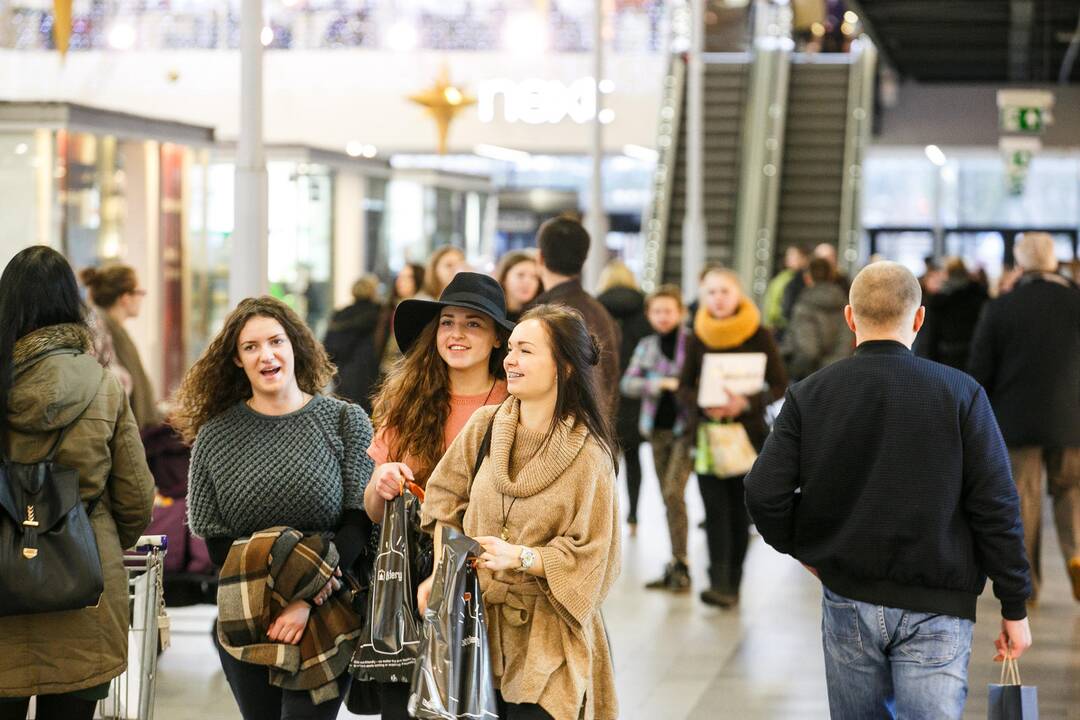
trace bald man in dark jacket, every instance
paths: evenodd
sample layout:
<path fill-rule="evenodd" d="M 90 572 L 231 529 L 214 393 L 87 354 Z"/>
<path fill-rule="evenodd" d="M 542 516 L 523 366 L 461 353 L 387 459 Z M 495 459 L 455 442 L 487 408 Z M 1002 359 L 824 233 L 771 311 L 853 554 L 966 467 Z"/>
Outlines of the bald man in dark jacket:
<path fill-rule="evenodd" d="M 964 708 L 976 602 L 989 574 L 1002 607 L 1002 631 L 997 641 L 998 659 L 1020 656 L 1031 642 L 1025 602 L 1032 588 L 1024 549 L 1018 501 L 1005 446 L 984 389 L 963 372 L 913 355 L 910 348 L 925 317 L 918 280 L 897 263 L 875 263 L 865 268 L 853 282 L 845 317 L 858 342 L 854 357 L 832 364 L 791 387 L 777 421 L 745 483 L 747 506 L 765 542 L 809 566 L 823 583 L 823 636 L 830 707 L 833 718 L 900 717 L 960 718 Z"/>

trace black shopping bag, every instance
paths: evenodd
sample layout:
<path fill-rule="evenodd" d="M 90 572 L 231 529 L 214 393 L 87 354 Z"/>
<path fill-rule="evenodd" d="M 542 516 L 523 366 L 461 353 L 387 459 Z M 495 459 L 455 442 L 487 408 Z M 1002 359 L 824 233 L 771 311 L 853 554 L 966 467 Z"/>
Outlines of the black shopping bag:
<path fill-rule="evenodd" d="M 359 644 L 350 665 L 350 671 L 357 680 L 373 680 L 381 682 L 408 682 L 412 677 L 420 649 L 420 633 L 422 621 L 417 611 L 413 579 L 416 575 L 416 546 L 421 543 L 420 516 L 423 491 L 410 482 L 399 496 L 387 503 L 380 533 L 378 553 L 374 559 L 365 617 Z"/>
<path fill-rule="evenodd" d="M 442 553 L 424 620 L 423 645 L 419 662 L 413 677 L 408 709 L 414 718 L 444 720 L 498 718 L 481 589 L 475 566 L 476 557 L 483 551 L 477 542 L 449 528 L 443 528 Z"/>
<path fill-rule="evenodd" d="M 1001 684 L 989 684 L 988 720 L 1038 720 L 1039 716 L 1036 686 L 1023 686 L 1020 679 L 1017 661 L 1007 657 L 1002 668 Z"/>

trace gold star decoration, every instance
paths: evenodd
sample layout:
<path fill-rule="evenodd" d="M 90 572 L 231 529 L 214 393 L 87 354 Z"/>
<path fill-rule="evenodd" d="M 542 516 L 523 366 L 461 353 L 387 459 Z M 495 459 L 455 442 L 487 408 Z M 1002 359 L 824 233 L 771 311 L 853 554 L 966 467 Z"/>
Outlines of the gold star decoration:
<path fill-rule="evenodd" d="M 426 108 L 427 112 L 435 120 L 438 134 L 438 154 L 445 154 L 447 150 L 447 140 L 450 124 L 461 111 L 477 102 L 476 98 L 467 94 L 465 90 L 450 83 L 449 68 L 444 64 L 434 85 L 418 93 L 408 96 L 409 100 Z"/>
<path fill-rule="evenodd" d="M 66 57 L 72 32 L 72 0 L 54 0 L 53 7 L 53 26 L 52 31 L 55 48 L 59 52 L 62 62 Z"/>

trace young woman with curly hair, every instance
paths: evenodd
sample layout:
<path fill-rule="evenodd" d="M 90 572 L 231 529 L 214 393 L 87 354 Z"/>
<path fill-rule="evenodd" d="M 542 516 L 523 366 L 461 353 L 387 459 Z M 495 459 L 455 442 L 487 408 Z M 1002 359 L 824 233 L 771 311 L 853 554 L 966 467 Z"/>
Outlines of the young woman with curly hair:
<path fill-rule="evenodd" d="M 405 354 L 388 377 L 374 403 L 374 423 L 379 430 L 368 454 L 378 463 L 365 494 L 365 505 L 372 521 L 382 522 L 386 502 L 396 497 L 405 478 L 424 487 L 428 476 L 474 412 L 483 406 L 501 403 L 508 396 L 502 363 L 508 336 L 514 325 L 507 319 L 503 291 L 494 279 L 478 273 L 461 272 L 452 279 L 438 301 L 406 300 L 399 305 L 394 321 L 394 333 Z M 383 718 L 407 718 L 408 683 L 379 683 Z"/>
<path fill-rule="evenodd" d="M 372 437 L 372 426 L 362 407 L 320 394 L 335 370 L 326 353 L 296 313 L 278 299 L 265 297 L 242 300 L 200 359 L 189 370 L 176 396 L 175 426 L 187 441 L 194 441 L 189 481 L 189 524 L 193 533 L 207 539 L 212 559 L 221 567 L 234 540 L 272 527 L 286 526 L 305 533 L 331 536 L 339 554 L 337 574 L 352 565 L 368 539 L 369 526 L 363 512 L 363 495 L 374 465 L 366 453 Z M 349 681 L 347 671 L 337 677 L 339 697 L 316 704 L 309 692 L 271 686 L 267 667 L 241 662 L 223 648 L 216 636 L 222 666 L 244 718 L 292 717 L 335 718 Z M 299 645 L 314 605 L 322 605 L 341 585 L 333 578 L 312 597 L 290 603 L 271 622 L 265 633 L 271 642 Z"/>

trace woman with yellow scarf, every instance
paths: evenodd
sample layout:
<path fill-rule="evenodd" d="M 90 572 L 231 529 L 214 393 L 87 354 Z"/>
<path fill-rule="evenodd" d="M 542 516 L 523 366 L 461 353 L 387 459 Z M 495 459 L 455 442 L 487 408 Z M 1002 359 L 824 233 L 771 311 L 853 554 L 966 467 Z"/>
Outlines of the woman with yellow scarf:
<path fill-rule="evenodd" d="M 788 383 L 788 377 L 772 335 L 762 324 L 760 312 L 753 302 L 745 296 L 738 276 L 731 270 L 718 266 L 709 266 L 701 276 L 700 305 L 693 320 L 693 334 L 689 339 L 679 394 L 688 409 L 689 437 L 695 436 L 699 422 L 729 420 L 742 424 L 755 450 L 760 451 L 768 431 L 764 413 L 767 405 L 783 396 Z M 699 595 L 706 604 L 727 608 L 737 605 L 743 565 L 748 545 L 749 520 L 744 502 L 743 475 L 722 477 L 698 472 L 698 482 L 706 513 L 705 527 L 710 558 L 710 587 Z M 709 353 L 764 353 L 766 357 L 765 379 L 768 390 L 746 396 L 729 392 L 727 405 L 719 407 L 698 407 L 698 394 L 704 357 Z"/>

